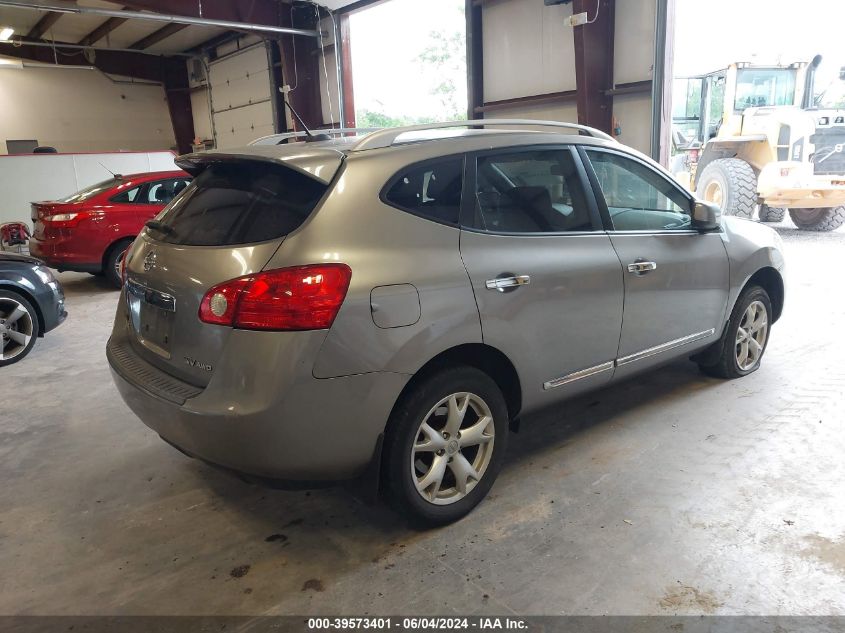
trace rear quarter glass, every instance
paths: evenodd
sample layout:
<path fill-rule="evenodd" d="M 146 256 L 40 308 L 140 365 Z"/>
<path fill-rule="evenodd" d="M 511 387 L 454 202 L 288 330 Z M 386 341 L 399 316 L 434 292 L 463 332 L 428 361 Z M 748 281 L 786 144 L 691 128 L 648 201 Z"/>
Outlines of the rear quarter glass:
<path fill-rule="evenodd" d="M 239 161 L 213 164 L 198 175 L 182 196 L 176 199 L 158 219 L 162 226 L 151 230 L 157 240 L 172 244 L 190 246 L 220 246 L 256 243 L 281 238 L 300 226 L 316 206 L 327 189 L 327 185 L 288 167 L 259 161 Z"/>

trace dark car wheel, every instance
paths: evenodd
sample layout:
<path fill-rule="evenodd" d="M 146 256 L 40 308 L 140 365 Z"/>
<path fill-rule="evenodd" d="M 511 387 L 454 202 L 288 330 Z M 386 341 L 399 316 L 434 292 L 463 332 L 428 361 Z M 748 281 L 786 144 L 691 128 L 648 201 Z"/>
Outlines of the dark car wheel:
<path fill-rule="evenodd" d="M 0 367 L 12 364 L 21 360 L 32 350 L 39 333 L 39 323 L 36 310 L 26 298 L 12 291 L 0 290 Z"/>
<path fill-rule="evenodd" d="M 716 363 L 709 365 L 700 365 L 702 371 L 711 376 L 731 379 L 747 375 L 758 369 L 768 342 L 771 323 L 772 308 L 769 296 L 764 289 L 758 286 L 749 286 L 736 302 L 721 345 L 721 353 Z"/>
<path fill-rule="evenodd" d="M 130 239 L 123 240 L 113 245 L 110 249 L 106 259 L 103 272 L 110 283 L 118 289 L 122 287 L 122 281 L 120 269 L 122 261 L 125 256 L 127 250 L 133 241 Z"/>
<path fill-rule="evenodd" d="M 434 374 L 414 387 L 397 406 L 388 425 L 384 448 L 384 479 L 389 499 L 397 510 L 418 524 L 429 526 L 447 524 L 465 516 L 486 496 L 501 468 L 506 448 L 509 427 L 506 403 L 496 383 L 484 373 L 472 367 L 456 367 Z"/>

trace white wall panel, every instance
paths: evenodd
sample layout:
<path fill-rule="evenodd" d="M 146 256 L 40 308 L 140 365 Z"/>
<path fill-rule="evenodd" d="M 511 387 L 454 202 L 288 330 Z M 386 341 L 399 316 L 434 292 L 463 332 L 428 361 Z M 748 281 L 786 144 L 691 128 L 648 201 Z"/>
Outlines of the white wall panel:
<path fill-rule="evenodd" d="M 630 146 L 646 154 L 650 154 L 650 138 L 651 130 L 652 102 L 650 94 L 633 94 L 631 95 L 619 95 L 614 97 L 613 112 L 621 127 L 622 133 L 617 139 L 622 143 Z"/>
<path fill-rule="evenodd" d="M 615 4 L 614 80 L 616 84 L 635 82 L 651 79 L 653 73 L 656 0 L 624 0 Z"/>
<path fill-rule="evenodd" d="M 43 145 L 55 146 L 60 152 L 96 152 L 126 150 L 166 150 L 176 144 L 163 89 L 160 85 L 115 83 L 93 70 L 65 68 L 0 69 L 0 154 L 6 154 L 6 139 L 36 139 Z"/>
<path fill-rule="evenodd" d="M 490 0 L 484 4 L 483 16 L 484 102 L 576 89 L 573 29 L 565 24 L 564 20 L 571 16 L 571 5 L 546 7 L 541 0 Z"/>
<path fill-rule="evenodd" d="M 568 104 L 550 105 L 522 105 L 511 108 L 504 109 L 498 109 L 494 112 L 486 114 L 486 118 L 512 118 L 546 120 L 572 122 L 577 122 L 577 109 L 574 103 Z M 548 130 L 548 128 L 537 128 L 539 129 Z"/>

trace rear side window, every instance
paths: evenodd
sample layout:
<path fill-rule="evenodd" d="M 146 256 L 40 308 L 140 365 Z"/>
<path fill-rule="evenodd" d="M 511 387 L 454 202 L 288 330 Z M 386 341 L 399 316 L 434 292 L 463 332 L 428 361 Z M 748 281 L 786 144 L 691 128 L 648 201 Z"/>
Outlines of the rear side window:
<path fill-rule="evenodd" d="M 556 233 L 593 230 L 592 219 L 580 183 L 572 153 L 566 149 L 511 152 L 478 157 L 476 199 L 473 227 L 485 231 L 511 233 Z"/>
<path fill-rule="evenodd" d="M 464 162 L 463 158 L 454 158 L 412 167 L 395 178 L 384 196 L 385 201 L 396 207 L 438 222 L 454 224 L 458 223 L 463 183 L 463 174 Z"/>
<path fill-rule="evenodd" d="M 211 165 L 193 180 L 192 184 L 157 218 L 161 227 L 149 230 L 161 241 L 182 245 L 206 246 L 236 245 L 266 241 L 282 237 L 299 227 L 315 207 L 327 189 L 326 185 L 288 167 L 255 161 L 233 163 L 222 163 Z"/>

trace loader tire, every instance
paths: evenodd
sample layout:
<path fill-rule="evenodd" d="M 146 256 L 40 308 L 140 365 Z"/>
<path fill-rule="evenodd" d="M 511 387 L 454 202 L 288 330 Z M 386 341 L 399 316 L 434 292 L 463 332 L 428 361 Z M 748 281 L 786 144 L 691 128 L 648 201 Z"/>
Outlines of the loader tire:
<path fill-rule="evenodd" d="M 825 232 L 836 230 L 845 223 L 845 205 L 840 207 L 800 209 L 789 209 L 791 219 L 798 228 L 802 230 Z"/>
<path fill-rule="evenodd" d="M 696 191 L 697 196 L 705 200 L 715 203 L 721 207 L 723 214 L 752 219 L 757 199 L 757 181 L 755 173 L 748 163 L 738 158 L 727 158 L 713 161 L 706 166 L 698 179 Z"/>
<path fill-rule="evenodd" d="M 783 208 L 776 208 L 770 207 L 761 203 L 759 211 L 759 217 L 762 222 L 773 223 L 779 223 L 784 219 L 787 209 Z"/>

